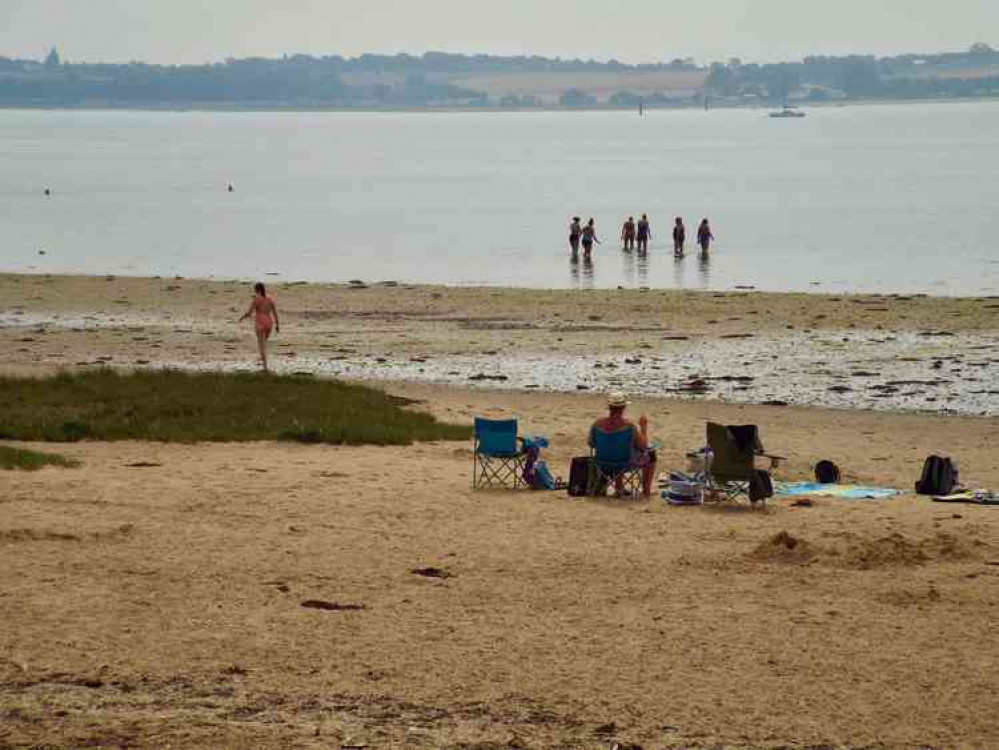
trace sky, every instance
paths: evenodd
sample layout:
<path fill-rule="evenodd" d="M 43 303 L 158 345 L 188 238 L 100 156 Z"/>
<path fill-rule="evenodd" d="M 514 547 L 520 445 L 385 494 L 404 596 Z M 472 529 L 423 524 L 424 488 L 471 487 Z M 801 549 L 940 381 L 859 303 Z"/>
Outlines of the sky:
<path fill-rule="evenodd" d="M 69 61 L 197 63 L 242 57 L 303 53 L 316 55 L 440 51 L 470 53 L 523 54 L 645 63 L 691 56 L 701 63 L 738 57 L 746 61 L 793 60 L 811 54 L 934 52 L 963 50 L 977 41 L 999 46 L 999 0 L 644 0 L 0 0 L 0 56 L 41 59 L 53 45 Z"/>

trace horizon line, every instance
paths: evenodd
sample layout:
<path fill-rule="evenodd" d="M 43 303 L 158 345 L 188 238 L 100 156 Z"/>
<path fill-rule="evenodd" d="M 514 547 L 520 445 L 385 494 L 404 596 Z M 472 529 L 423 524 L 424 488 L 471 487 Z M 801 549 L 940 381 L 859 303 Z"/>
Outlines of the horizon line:
<path fill-rule="evenodd" d="M 616 57 L 604 58 L 564 57 L 560 55 L 552 56 L 538 53 L 516 54 L 485 52 L 452 52 L 436 49 L 428 49 L 421 52 L 396 51 L 392 52 L 363 52 L 354 54 L 299 52 L 251 55 L 240 57 L 230 55 L 200 62 L 154 62 L 136 59 L 124 60 L 68 60 L 59 49 L 58 45 L 53 45 L 47 55 L 54 51 L 58 51 L 63 65 L 144 65 L 160 67 L 201 67 L 226 64 L 232 61 L 260 60 L 265 61 L 281 61 L 301 57 L 315 60 L 338 59 L 348 62 L 356 61 L 366 57 L 379 57 L 391 59 L 406 58 L 421 60 L 430 55 L 440 55 L 471 59 L 483 57 L 499 60 L 539 59 L 550 62 L 596 64 L 608 66 L 617 65 L 628 68 L 667 66 L 679 60 L 687 64 L 706 69 L 717 63 L 726 65 L 737 59 L 743 65 L 767 65 L 800 63 L 809 58 L 873 58 L 877 60 L 888 60 L 909 57 L 935 57 L 939 56 L 969 54 L 976 46 L 981 45 L 993 51 L 999 51 L 988 43 L 974 42 L 961 49 L 942 49 L 935 51 L 914 51 L 891 54 L 863 53 L 811 53 L 795 58 L 774 59 L 765 61 L 747 60 L 736 54 L 728 55 L 725 60 L 715 59 L 702 62 L 695 57 L 689 55 L 649 61 L 627 62 Z M 39 58 L 8 56 L 0 52 L 0 58 L 14 61 L 44 63 L 46 55 Z"/>

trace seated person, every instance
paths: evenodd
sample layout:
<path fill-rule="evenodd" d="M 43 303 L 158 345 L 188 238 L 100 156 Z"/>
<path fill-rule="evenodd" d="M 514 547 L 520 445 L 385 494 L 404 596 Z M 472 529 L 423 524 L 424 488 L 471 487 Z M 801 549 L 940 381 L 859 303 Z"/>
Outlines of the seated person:
<path fill-rule="evenodd" d="M 648 434 L 648 419 L 643 414 L 640 418 L 638 428 L 623 416 L 628 403 L 623 394 L 615 392 L 608 397 L 608 415 L 596 420 L 590 429 L 589 444 L 593 448 L 594 442 L 592 435 L 595 429 L 607 433 L 614 433 L 628 428 L 632 431 L 633 445 L 632 460 L 634 465 L 642 467 L 642 485 L 644 497 L 650 497 L 657 459 L 655 450 L 651 449 Z M 619 495 L 623 493 L 623 481 L 618 477 L 616 490 Z"/>

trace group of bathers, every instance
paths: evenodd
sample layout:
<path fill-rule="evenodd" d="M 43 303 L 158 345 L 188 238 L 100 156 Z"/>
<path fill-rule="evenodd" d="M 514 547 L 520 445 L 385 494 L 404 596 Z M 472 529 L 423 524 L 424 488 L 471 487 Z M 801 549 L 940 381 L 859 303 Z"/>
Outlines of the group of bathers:
<path fill-rule="evenodd" d="M 578 254 L 579 249 L 581 244 L 586 259 L 590 257 L 594 243 L 599 244 L 599 239 L 597 238 L 594 219 L 590 218 L 586 224 L 582 226 L 580 217 L 573 217 L 570 227 L 570 233 L 569 240 L 571 249 L 574 256 Z"/>
<path fill-rule="evenodd" d="M 622 227 L 621 238 L 623 249 L 644 252 L 648 250 L 648 243 L 652 236 L 650 224 L 646 214 L 642 214 L 641 219 L 636 222 L 633 216 L 629 216 Z M 577 255 L 581 245 L 586 258 L 590 257 L 594 242 L 600 244 L 596 234 L 594 218 L 590 218 L 585 225 L 581 224 L 581 220 L 578 216 L 573 218 L 569 228 L 569 242 L 573 256 Z M 683 256 L 686 240 L 686 230 L 682 217 L 677 217 L 672 232 L 675 256 Z M 698 228 L 697 241 L 703 256 L 707 255 L 710 245 L 714 238 L 707 218 L 704 218 Z"/>
<path fill-rule="evenodd" d="M 651 237 L 651 230 L 647 215 L 643 214 L 641 218 L 636 223 L 633 217 L 629 217 L 623 225 L 622 230 L 621 238 L 625 250 L 632 250 L 637 248 L 640 252 L 646 251 L 648 247 L 648 242 Z"/>

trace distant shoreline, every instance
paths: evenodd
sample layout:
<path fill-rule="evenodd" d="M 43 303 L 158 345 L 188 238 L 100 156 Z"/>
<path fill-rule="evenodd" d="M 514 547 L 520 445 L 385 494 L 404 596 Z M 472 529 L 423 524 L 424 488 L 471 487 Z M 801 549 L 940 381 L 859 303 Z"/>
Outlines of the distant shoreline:
<path fill-rule="evenodd" d="M 716 297 L 728 295 L 782 298 L 830 298 L 906 300 L 930 300 L 949 303 L 978 302 L 992 299 L 999 306 L 999 295 L 977 294 L 959 294 L 953 295 L 891 291 L 880 292 L 859 290 L 855 291 L 824 290 L 818 287 L 806 290 L 771 290 L 752 287 L 737 287 L 714 289 L 652 286 L 575 288 L 571 287 L 530 287 L 526 286 L 476 283 L 461 284 L 406 281 L 402 279 L 375 279 L 362 281 L 360 286 L 346 280 L 318 280 L 298 279 L 281 275 L 244 276 L 151 275 L 147 273 L 98 272 L 92 273 L 33 270 L 5 270 L 0 267 L 0 283 L 14 279 L 41 279 L 58 283 L 111 280 L 121 280 L 141 284 L 151 283 L 164 284 L 179 281 L 208 285 L 251 284 L 258 280 L 276 288 L 297 288 L 326 289 L 334 291 L 383 288 L 388 289 L 402 288 L 427 292 L 438 291 L 451 291 L 460 293 L 589 295 L 620 294 L 624 295 L 655 294 L 697 297 Z"/>
<path fill-rule="evenodd" d="M 496 113 L 592 113 L 635 112 L 635 107 L 594 106 L 588 107 L 564 107 L 554 106 L 520 107 L 487 106 L 475 107 L 444 106 L 440 107 L 346 107 L 326 106 L 308 107 L 297 105 L 268 105 L 208 103 L 190 104 L 103 104 L 93 103 L 54 105 L 49 103 L 40 104 L 24 103 L 0 103 L 0 111 L 65 111 L 177 113 L 193 112 L 210 113 L 344 113 L 427 114 Z M 902 99 L 858 99 L 818 102 L 795 102 L 790 105 L 795 109 L 812 110 L 893 105 L 950 105 L 976 103 L 999 103 L 999 97 L 948 97 L 944 98 Z M 779 105 L 753 104 L 720 104 L 708 107 L 709 111 L 755 110 L 765 112 L 778 109 Z M 674 107 L 646 107 L 645 114 L 704 111 L 703 105 L 685 105 Z"/>
<path fill-rule="evenodd" d="M 251 284 L 258 280 L 275 287 L 306 287 L 336 290 L 353 290 L 371 288 L 403 288 L 411 290 L 437 290 L 502 294 L 549 294 L 598 295 L 614 293 L 627 294 L 658 294 L 702 296 L 748 295 L 779 298 L 820 298 L 930 300 L 954 302 L 979 302 L 983 300 L 995 300 L 999 305 L 999 295 L 986 292 L 975 294 L 963 293 L 950 295 L 916 291 L 843 290 L 816 286 L 805 289 L 764 289 L 754 285 L 699 288 L 682 286 L 618 285 L 584 287 L 562 286 L 527 286 L 515 284 L 491 284 L 475 281 L 467 283 L 412 281 L 401 278 L 380 278 L 361 280 L 362 286 L 356 286 L 346 279 L 310 279 L 275 273 L 242 276 L 226 275 L 213 276 L 136 273 L 113 271 L 92 273 L 72 270 L 48 271 L 35 267 L 12 269 L 0 266 L 0 281 L 11 278 L 38 278 L 48 280 L 122 280 L 163 283 L 182 281 L 200 284 Z"/>

